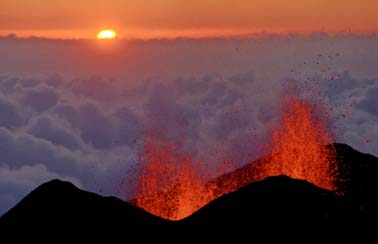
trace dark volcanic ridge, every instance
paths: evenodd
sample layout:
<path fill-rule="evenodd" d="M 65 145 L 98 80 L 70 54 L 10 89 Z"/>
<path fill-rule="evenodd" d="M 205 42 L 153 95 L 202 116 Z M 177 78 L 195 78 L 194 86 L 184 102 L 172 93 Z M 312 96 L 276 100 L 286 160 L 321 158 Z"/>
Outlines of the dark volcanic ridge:
<path fill-rule="evenodd" d="M 342 174 L 345 179 L 343 186 L 345 194 L 340 196 L 330 191 L 322 189 L 303 180 L 292 179 L 286 176 L 269 177 L 262 181 L 251 183 L 231 193 L 222 196 L 205 206 L 189 217 L 179 221 L 170 221 L 159 218 L 115 197 L 104 197 L 81 190 L 70 183 L 57 180 L 50 181 L 38 187 L 28 195 L 13 208 L 0 218 L 0 231 L 18 231 L 22 230 L 43 231 L 47 230 L 58 232 L 73 233 L 84 228 L 99 233 L 112 233 L 137 236 L 137 230 L 158 230 L 162 236 L 176 230 L 184 231 L 202 230 L 208 226 L 223 228 L 229 231 L 248 228 L 252 230 L 267 228 L 303 228 L 308 227 L 320 229 L 330 229 L 342 226 L 346 227 L 366 225 L 377 218 L 377 189 L 375 182 L 378 164 L 378 158 L 371 155 L 361 153 L 346 145 L 340 144 L 335 144 L 339 164 L 342 170 Z M 243 168 L 232 173 L 240 174 Z"/>

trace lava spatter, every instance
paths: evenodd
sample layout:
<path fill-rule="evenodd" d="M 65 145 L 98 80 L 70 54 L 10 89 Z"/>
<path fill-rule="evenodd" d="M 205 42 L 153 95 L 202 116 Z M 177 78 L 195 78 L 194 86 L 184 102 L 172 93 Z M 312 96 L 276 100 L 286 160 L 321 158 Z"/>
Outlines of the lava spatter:
<path fill-rule="evenodd" d="M 249 164 L 233 173 L 219 172 L 222 176 L 210 181 L 208 176 L 213 176 L 214 172 L 204 171 L 203 161 L 195 161 L 188 153 L 184 153 L 177 144 L 167 139 L 163 140 L 150 131 L 146 135 L 143 147 L 143 154 L 138 158 L 141 168 L 135 204 L 151 213 L 166 219 L 177 220 L 187 217 L 209 202 L 223 195 L 236 190 L 245 185 L 255 181 L 262 180 L 268 176 L 285 175 L 293 178 L 305 180 L 322 188 L 337 191 L 335 183 L 337 178 L 337 165 L 335 161 L 335 149 L 331 146 L 325 146 L 333 142 L 333 136 L 327 129 L 327 115 L 319 104 L 313 104 L 310 100 L 300 99 L 294 96 L 284 96 L 281 103 L 279 125 L 273 129 L 271 143 L 261 147 L 267 149 L 266 154 L 261 160 Z"/>
<path fill-rule="evenodd" d="M 335 183 L 337 172 L 337 166 L 334 160 L 336 152 L 334 148 L 330 146 L 325 146 L 333 142 L 333 137 L 326 127 L 327 117 L 322 113 L 323 109 L 319 104 L 312 104 L 310 101 L 293 97 L 284 97 L 280 114 L 281 119 L 278 128 L 273 131 L 273 140 L 271 152 L 269 158 L 263 168 L 265 176 L 286 175 L 293 178 L 305 180 L 322 188 L 330 190 L 336 190 Z"/>

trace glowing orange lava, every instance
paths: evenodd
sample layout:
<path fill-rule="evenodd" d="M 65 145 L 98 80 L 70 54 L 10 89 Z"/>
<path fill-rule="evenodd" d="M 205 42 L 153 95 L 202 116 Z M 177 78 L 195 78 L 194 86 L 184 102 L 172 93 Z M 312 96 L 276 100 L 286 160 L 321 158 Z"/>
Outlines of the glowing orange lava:
<path fill-rule="evenodd" d="M 337 171 L 336 163 L 334 162 L 335 150 L 331 147 L 325 146 L 333 141 L 332 134 L 328 132 L 325 125 L 327 116 L 322 115 L 323 109 L 317 105 L 313 105 L 308 101 L 286 96 L 282 101 L 280 126 L 274 130 L 268 155 L 259 160 L 231 173 L 220 172 L 221 176 L 208 182 L 208 177 L 212 172 L 203 172 L 202 162 L 196 162 L 188 155 L 181 152 L 173 143 L 168 140 L 164 142 L 159 141 L 153 133 L 148 133 L 144 142 L 144 154 L 138 159 L 142 167 L 139 179 L 140 183 L 134 203 L 149 212 L 166 219 L 177 220 L 187 217 L 209 202 L 227 193 L 234 191 L 243 186 L 255 181 L 262 180 L 268 176 L 285 175 L 298 179 L 303 179 L 322 188 L 330 190 L 337 190 L 334 184 Z"/>
<path fill-rule="evenodd" d="M 292 178 L 301 179 L 305 180 L 324 189 L 332 190 L 336 190 L 334 183 L 337 171 L 336 163 L 334 160 L 335 148 L 325 146 L 333 142 L 333 137 L 331 133 L 327 131 L 325 124 L 327 119 L 322 112 L 323 110 L 319 105 L 313 104 L 310 101 L 302 100 L 292 97 L 287 97 L 283 99 L 281 111 L 281 122 L 279 128 L 274 131 L 273 136 L 273 146 L 269 161 L 264 166 L 265 176 L 286 175 Z"/>
<path fill-rule="evenodd" d="M 180 152 L 171 142 L 167 141 L 163 143 L 159 142 L 153 133 L 148 133 L 144 143 L 144 155 L 140 158 L 139 162 L 142 166 L 142 171 L 139 180 L 140 184 L 137 196 L 135 200 L 136 205 L 155 215 L 172 220 L 176 220 L 184 218 L 188 216 L 210 201 L 214 199 L 211 193 L 204 186 L 203 177 L 200 173 L 199 167 L 201 166 L 201 162 L 194 162 L 190 156 Z"/>

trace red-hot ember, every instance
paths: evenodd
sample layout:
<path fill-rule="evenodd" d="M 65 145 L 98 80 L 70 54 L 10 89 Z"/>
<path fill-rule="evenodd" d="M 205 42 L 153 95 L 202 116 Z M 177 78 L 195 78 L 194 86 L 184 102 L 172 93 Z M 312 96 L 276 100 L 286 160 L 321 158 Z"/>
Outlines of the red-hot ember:
<path fill-rule="evenodd" d="M 333 160 L 336 151 L 331 147 L 324 146 L 332 142 L 332 134 L 326 130 L 326 116 L 322 115 L 323 109 L 305 100 L 301 100 L 293 97 L 285 97 L 282 101 L 280 126 L 274 130 L 268 155 L 258 162 L 252 163 L 237 171 L 222 176 L 209 182 L 207 176 L 213 175 L 213 172 L 203 172 L 202 162 L 196 162 L 188 155 L 182 152 L 169 140 L 162 142 L 156 138 L 152 132 L 147 134 L 144 144 L 144 154 L 138 159 L 142 167 L 137 192 L 137 196 L 133 203 L 149 212 L 166 219 L 177 220 L 187 217 L 209 202 L 222 195 L 234 191 L 251 182 L 261 180 L 269 176 L 285 175 L 298 179 L 303 179 L 320 187 L 331 190 L 337 190 L 334 184 L 337 171 L 336 164 Z"/>

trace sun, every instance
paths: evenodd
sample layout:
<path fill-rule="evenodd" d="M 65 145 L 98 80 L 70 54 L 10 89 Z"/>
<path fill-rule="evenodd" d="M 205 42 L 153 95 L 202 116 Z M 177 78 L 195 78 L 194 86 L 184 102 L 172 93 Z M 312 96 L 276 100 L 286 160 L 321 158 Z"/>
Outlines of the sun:
<path fill-rule="evenodd" d="M 101 30 L 97 35 L 97 39 L 101 40 L 108 39 L 113 39 L 117 37 L 117 32 L 111 29 L 103 29 L 105 30 Z"/>

